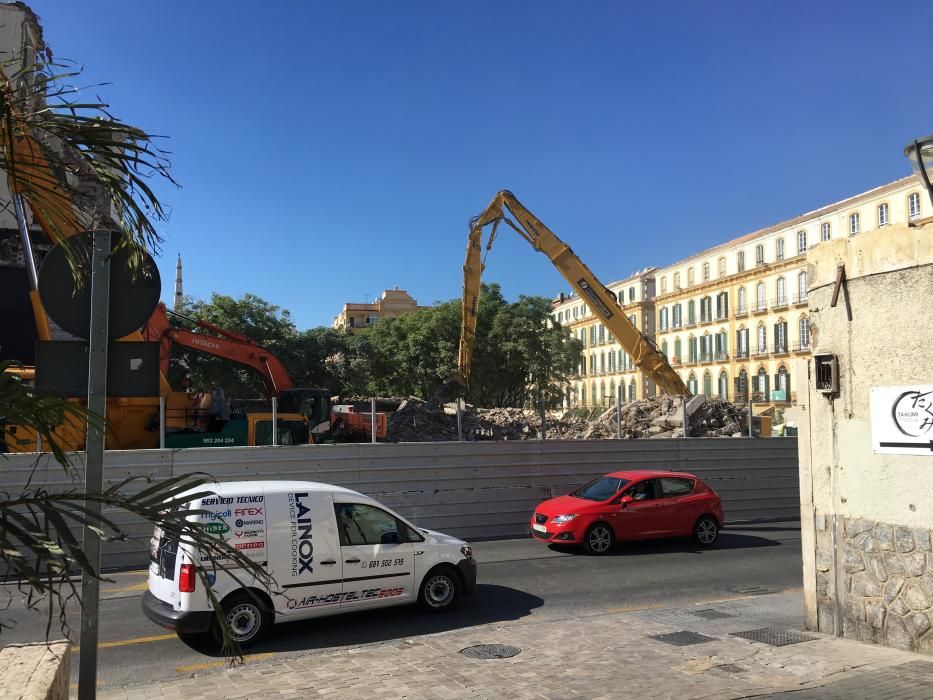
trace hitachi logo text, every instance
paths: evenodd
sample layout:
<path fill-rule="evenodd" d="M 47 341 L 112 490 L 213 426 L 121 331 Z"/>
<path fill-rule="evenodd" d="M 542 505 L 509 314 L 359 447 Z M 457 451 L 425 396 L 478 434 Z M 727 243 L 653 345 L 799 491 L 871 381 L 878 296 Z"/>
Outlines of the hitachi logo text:
<path fill-rule="evenodd" d="M 292 576 L 297 576 L 305 572 L 313 573 L 312 514 L 310 508 L 301 501 L 308 498 L 308 493 L 294 493 L 293 511 L 290 507 L 292 518 L 292 530 L 293 534 L 292 545 Z"/>

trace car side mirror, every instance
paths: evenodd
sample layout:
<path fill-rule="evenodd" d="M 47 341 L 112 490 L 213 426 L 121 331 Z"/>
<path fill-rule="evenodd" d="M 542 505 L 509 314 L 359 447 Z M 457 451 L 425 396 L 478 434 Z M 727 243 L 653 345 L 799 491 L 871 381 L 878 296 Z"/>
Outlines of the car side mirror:
<path fill-rule="evenodd" d="M 381 544 L 400 544 L 400 539 L 399 534 L 396 532 L 385 532 L 381 537 Z"/>
<path fill-rule="evenodd" d="M 628 495 L 623 495 L 619 500 L 620 506 L 624 508 L 628 506 L 628 504 L 632 503 L 634 499 Z"/>

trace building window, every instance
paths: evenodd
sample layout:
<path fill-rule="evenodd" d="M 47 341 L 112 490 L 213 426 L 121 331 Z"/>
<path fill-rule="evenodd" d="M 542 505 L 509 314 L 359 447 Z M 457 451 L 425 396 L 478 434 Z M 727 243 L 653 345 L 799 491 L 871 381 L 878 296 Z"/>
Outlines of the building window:
<path fill-rule="evenodd" d="M 680 289 L 681 285 L 681 281 L 680 272 L 675 272 L 673 276 L 673 286 L 675 290 Z"/>
<path fill-rule="evenodd" d="M 693 363 L 697 362 L 697 337 L 690 337 L 688 340 L 688 358 L 689 362 Z"/>
<path fill-rule="evenodd" d="M 777 304 L 782 305 L 786 303 L 786 281 L 784 277 L 779 277 L 776 282 Z"/>
<path fill-rule="evenodd" d="M 763 244 L 758 244 L 755 249 L 756 253 L 756 266 L 760 266 L 764 264 L 764 248 Z"/>
<path fill-rule="evenodd" d="M 724 277 L 726 274 L 726 257 L 720 257 L 718 261 L 718 273 L 719 277 Z"/>
<path fill-rule="evenodd" d="M 717 295 L 716 319 L 721 320 L 727 318 L 729 314 L 728 301 L 728 292 L 724 291 Z"/>
<path fill-rule="evenodd" d="M 798 276 L 798 301 L 805 301 L 808 297 L 808 276 L 806 271 L 801 271 Z"/>
<path fill-rule="evenodd" d="M 674 353 L 673 362 L 679 364 L 682 360 L 682 353 L 681 355 L 682 348 L 682 344 L 680 338 L 676 338 L 674 344 Z"/>
<path fill-rule="evenodd" d="M 660 286 L 660 290 L 662 294 L 666 293 L 667 289 L 667 278 L 664 276 L 661 277 Z"/>
<path fill-rule="evenodd" d="M 590 354 L 589 372 L 591 375 L 596 373 L 596 357 L 595 353 Z"/>
<path fill-rule="evenodd" d="M 688 305 L 688 324 L 693 326 L 696 322 L 695 309 L 695 304 L 694 300 L 689 300 Z"/>
<path fill-rule="evenodd" d="M 586 401 L 587 397 L 586 386 L 584 382 L 581 386 L 580 394 L 581 398 L 581 405 L 586 407 Z"/>
<path fill-rule="evenodd" d="M 767 372 L 765 368 L 761 366 L 755 378 L 755 385 L 754 387 L 755 391 L 764 395 L 766 401 L 768 397 L 768 391 L 769 385 Z"/>
<path fill-rule="evenodd" d="M 878 206 L 878 226 L 881 227 L 885 226 L 889 224 L 888 205 L 887 203 L 883 203 Z"/>
<path fill-rule="evenodd" d="M 797 232 L 797 246 L 798 254 L 802 254 L 806 252 L 807 248 L 807 230 L 802 230 Z"/>
<path fill-rule="evenodd" d="M 745 313 L 747 310 L 747 295 L 745 287 L 740 287 L 738 291 L 738 313 Z"/>
<path fill-rule="evenodd" d="M 695 279 L 694 272 L 694 268 L 690 267 L 692 268 L 688 268 L 687 275 L 687 280 L 688 286 L 694 285 Z"/>
<path fill-rule="evenodd" d="M 712 321 L 712 297 L 707 296 L 700 299 L 701 322 Z"/>
<path fill-rule="evenodd" d="M 859 233 L 860 221 L 860 217 L 858 213 L 852 213 L 849 217 L 850 234 L 854 235 Z"/>
<path fill-rule="evenodd" d="M 744 251 L 739 251 L 737 254 L 737 271 L 742 273 L 745 269 L 745 260 Z"/>
<path fill-rule="evenodd" d="M 748 393 L 748 375 L 746 370 L 742 369 L 739 374 L 737 382 L 737 395 L 740 396 L 747 397 Z"/>
<path fill-rule="evenodd" d="M 747 358 L 749 354 L 749 346 L 748 342 L 749 332 L 747 328 L 742 328 L 737 331 L 736 336 L 737 343 L 736 344 L 736 358 Z"/>
<path fill-rule="evenodd" d="M 821 225 L 821 240 L 826 241 L 830 240 L 831 236 L 831 224 L 827 222 Z"/>
<path fill-rule="evenodd" d="M 908 198 L 908 210 L 909 220 L 912 221 L 919 218 L 921 214 L 920 205 L 920 197 L 919 193 L 911 193 Z"/>
<path fill-rule="evenodd" d="M 606 353 L 604 352 L 600 354 L 600 374 L 604 374 L 606 371 Z"/>
<path fill-rule="evenodd" d="M 787 352 L 787 323 L 782 321 L 775 324 L 775 331 L 774 340 L 775 346 L 774 350 L 779 353 L 783 353 Z"/>
<path fill-rule="evenodd" d="M 716 361 L 725 361 L 728 357 L 727 338 L 727 334 L 725 330 L 722 330 L 714 337 Z"/>
<path fill-rule="evenodd" d="M 597 343 L 597 329 L 595 325 L 590 327 L 590 345 L 594 347 Z"/>
<path fill-rule="evenodd" d="M 728 377 L 726 372 L 722 371 L 719 376 L 718 395 L 720 399 L 728 399 Z"/>
<path fill-rule="evenodd" d="M 680 328 L 682 325 L 682 307 L 680 303 L 678 303 L 673 306 L 672 317 L 672 324 L 674 328 Z"/>
<path fill-rule="evenodd" d="M 592 403 L 594 406 L 597 405 L 598 398 L 597 391 L 597 385 L 595 381 L 591 381 L 591 389 Z"/>
<path fill-rule="evenodd" d="M 757 331 L 757 350 L 759 355 L 766 354 L 767 350 L 767 338 L 766 329 L 764 325 L 759 325 Z"/>
<path fill-rule="evenodd" d="M 661 350 L 662 354 L 666 357 L 668 356 L 668 344 L 666 340 L 663 340 L 661 346 Z"/>
<path fill-rule="evenodd" d="M 711 374 L 708 369 L 704 374 L 703 381 L 703 393 L 707 396 L 712 396 L 712 378 Z"/>
<path fill-rule="evenodd" d="M 784 239 L 780 238 L 776 240 L 776 260 L 779 261 L 784 259 L 785 252 Z"/>
<path fill-rule="evenodd" d="M 668 309 L 665 307 L 661 309 L 659 316 L 659 330 L 663 331 L 668 329 Z"/>
<path fill-rule="evenodd" d="M 586 339 L 586 330 L 584 329 L 580 329 L 579 334 L 579 338 L 584 348 L 587 346 Z"/>
<path fill-rule="evenodd" d="M 689 376 L 687 384 L 691 394 L 696 395 L 698 386 L 697 385 L 697 379 L 695 374 L 692 371 Z"/>
<path fill-rule="evenodd" d="M 635 287 L 633 286 L 629 288 L 629 290 L 628 297 L 630 302 L 634 301 L 635 299 Z"/>
<path fill-rule="evenodd" d="M 810 343 L 810 339 L 809 322 L 808 318 L 804 317 L 799 320 L 799 335 L 800 349 L 803 350 L 809 349 Z"/>
<path fill-rule="evenodd" d="M 766 301 L 765 286 L 763 282 L 758 282 L 756 286 L 756 310 L 760 311 L 766 309 Z"/>
<path fill-rule="evenodd" d="M 632 314 L 628 317 L 632 325 L 637 329 L 637 316 L 636 314 Z"/>
<path fill-rule="evenodd" d="M 784 400 L 790 400 L 789 374 L 785 366 L 782 365 L 779 369 L 776 379 L 777 387 L 776 385 L 776 390 L 785 392 Z"/>
<path fill-rule="evenodd" d="M 703 281 L 708 281 L 710 278 L 710 267 L 709 263 L 704 263 L 702 269 L 703 277 Z"/>
<path fill-rule="evenodd" d="M 601 344 L 605 343 L 605 327 L 602 323 L 598 323 L 598 335 L 599 343 Z"/>

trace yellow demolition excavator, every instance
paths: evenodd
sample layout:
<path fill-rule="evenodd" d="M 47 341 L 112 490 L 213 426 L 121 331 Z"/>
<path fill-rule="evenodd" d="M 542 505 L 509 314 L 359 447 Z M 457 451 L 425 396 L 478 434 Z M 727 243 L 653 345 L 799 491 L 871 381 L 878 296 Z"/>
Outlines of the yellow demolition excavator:
<path fill-rule="evenodd" d="M 635 364 L 666 394 L 690 397 L 690 391 L 655 343 L 638 330 L 621 309 L 614 293 L 605 287 L 571 249 L 536 217 L 507 189 L 496 194 L 492 201 L 481 214 L 470 221 L 470 230 L 463 273 L 462 317 L 457 372 L 437 390 L 432 400 L 435 404 L 450 400 L 463 391 L 468 384 L 474 349 L 482 271 L 484 267 L 482 256 L 484 227 L 491 225 L 490 237 L 485 247 L 488 252 L 494 242 L 499 225 L 504 222 L 513 229 L 536 250 L 544 253 L 596 316 L 618 340 Z"/>

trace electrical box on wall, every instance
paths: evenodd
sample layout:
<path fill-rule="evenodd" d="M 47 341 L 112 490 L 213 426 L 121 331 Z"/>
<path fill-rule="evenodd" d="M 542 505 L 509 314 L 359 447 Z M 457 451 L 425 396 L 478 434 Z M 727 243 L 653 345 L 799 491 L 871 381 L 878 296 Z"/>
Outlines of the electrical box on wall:
<path fill-rule="evenodd" d="M 825 395 L 833 395 L 838 394 L 839 388 L 839 383 L 838 360 L 836 356 L 831 354 L 814 354 L 815 372 L 815 382 L 817 391 Z"/>

